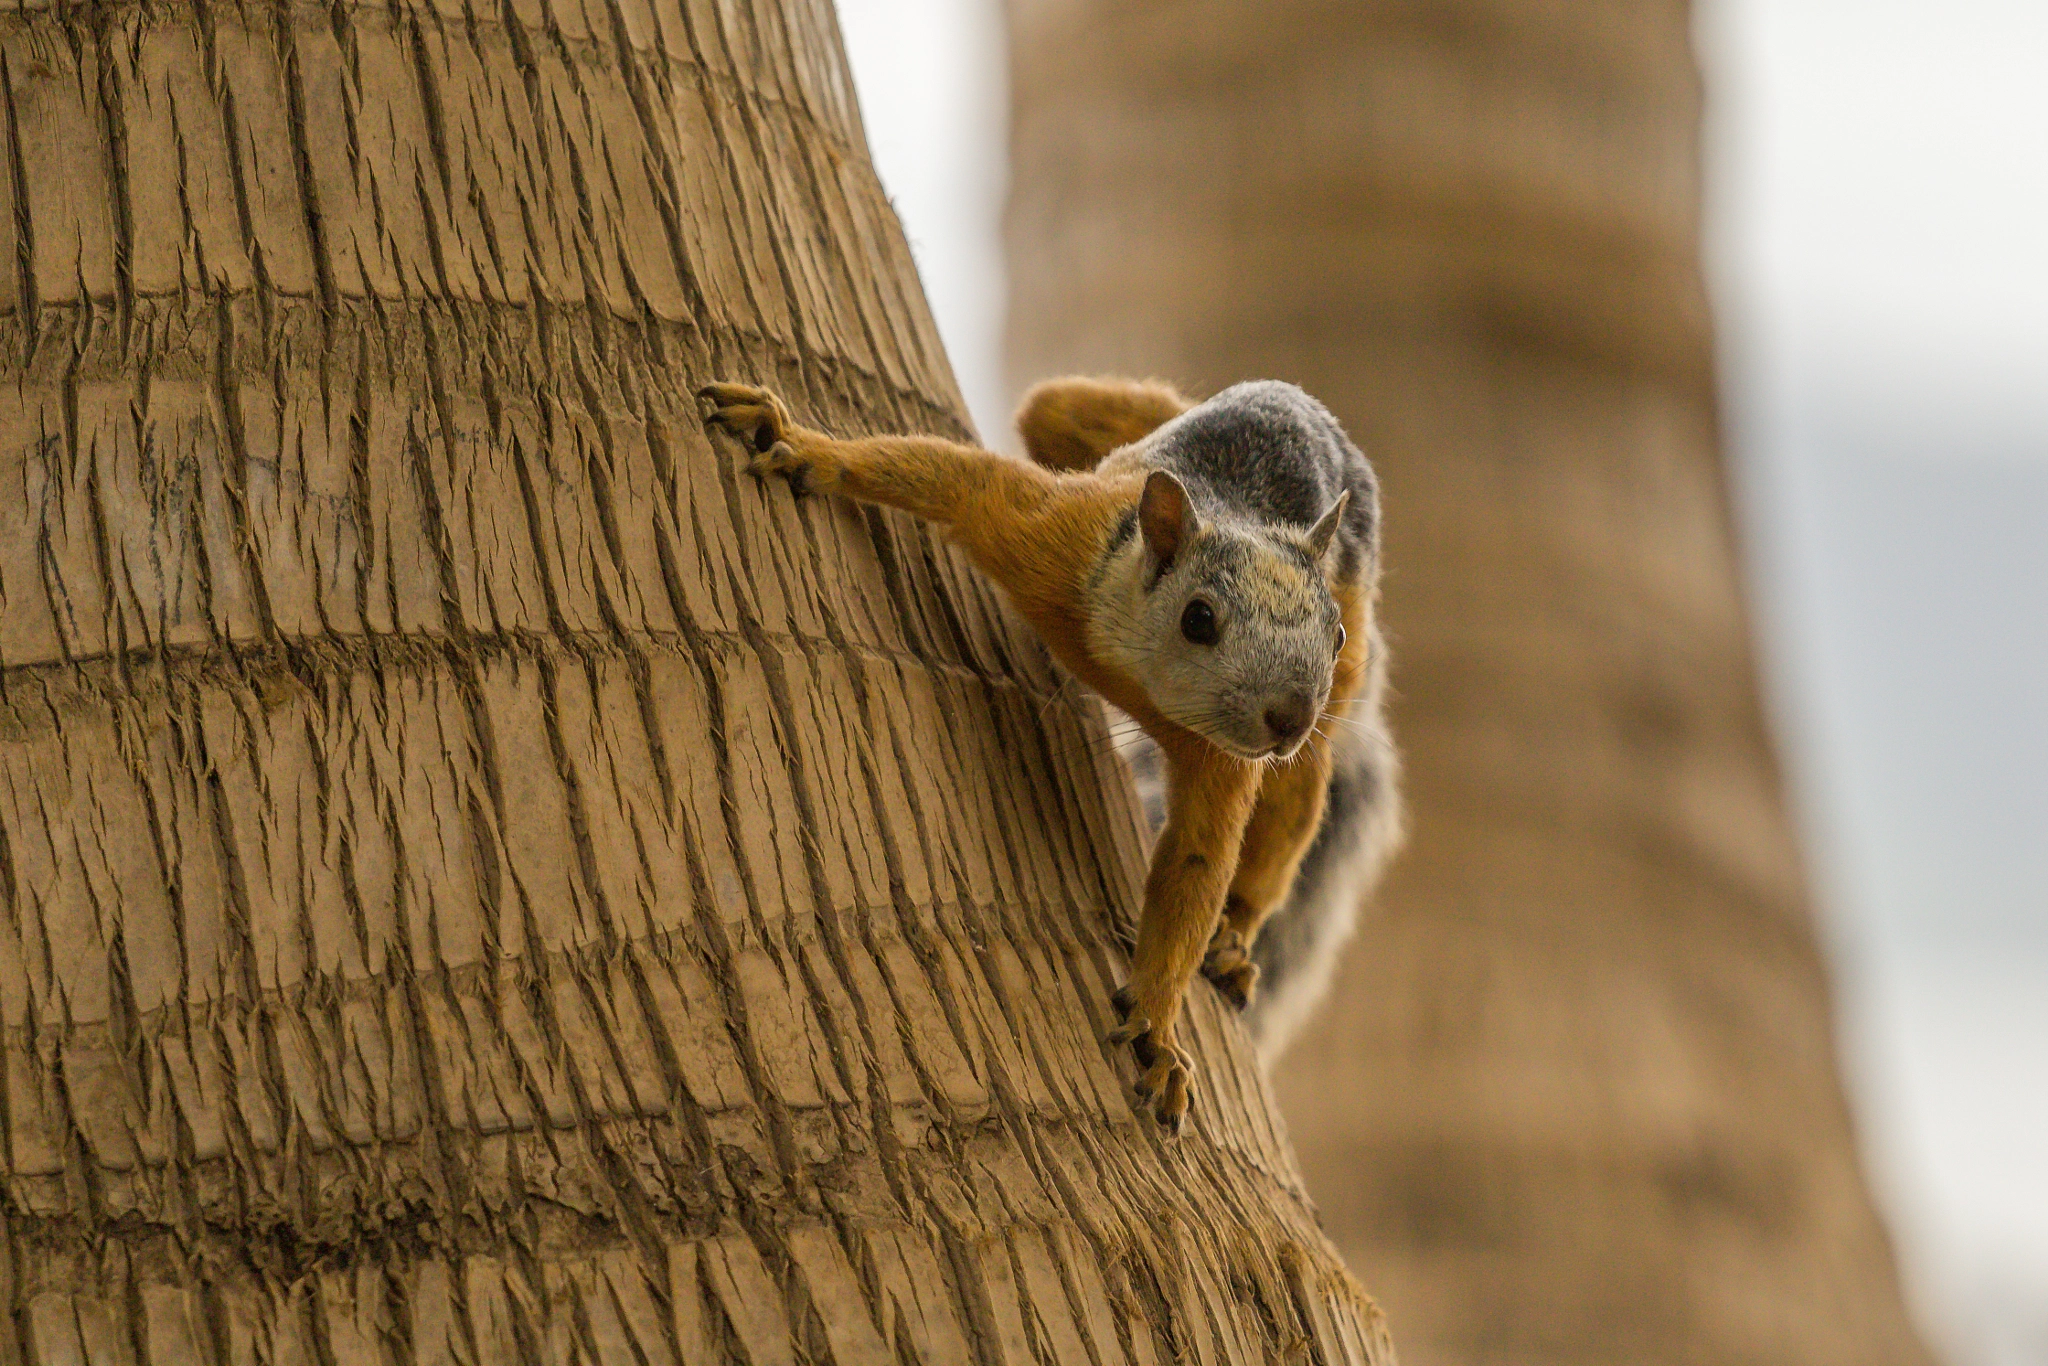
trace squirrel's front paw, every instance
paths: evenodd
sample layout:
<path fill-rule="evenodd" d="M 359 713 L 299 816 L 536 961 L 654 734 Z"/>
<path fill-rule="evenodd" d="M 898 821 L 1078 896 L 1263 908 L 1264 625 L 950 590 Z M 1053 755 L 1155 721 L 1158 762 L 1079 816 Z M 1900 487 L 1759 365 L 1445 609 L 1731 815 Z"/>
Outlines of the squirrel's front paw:
<path fill-rule="evenodd" d="M 1190 1103 L 1191 1073 L 1189 1057 L 1173 1043 L 1170 1034 L 1161 1039 L 1146 1016 L 1136 1012 L 1135 998 L 1127 986 L 1112 995 L 1112 1002 L 1121 1023 L 1106 1036 L 1112 1045 L 1130 1044 L 1141 1073 L 1133 1088 L 1140 1109 L 1150 1108 L 1158 1124 L 1175 1136 L 1181 1132 Z"/>
<path fill-rule="evenodd" d="M 1225 924 L 1219 927 L 1212 939 L 1201 967 L 1201 972 L 1230 1004 L 1241 1011 L 1248 1007 L 1255 994 L 1260 968 L 1252 959 L 1240 933 Z"/>
<path fill-rule="evenodd" d="M 697 393 L 706 424 L 722 426 L 746 443 L 750 450 L 764 455 L 785 438 L 792 425 L 780 398 L 767 389 L 739 383 L 720 382 L 704 386 Z"/>
<path fill-rule="evenodd" d="M 745 444 L 750 453 L 748 471 L 757 475 L 783 474 L 801 494 L 810 462 L 798 455 L 789 438 L 796 430 L 780 398 L 765 388 L 737 383 L 714 383 L 701 388 L 697 394 L 707 425 L 722 426 Z"/>

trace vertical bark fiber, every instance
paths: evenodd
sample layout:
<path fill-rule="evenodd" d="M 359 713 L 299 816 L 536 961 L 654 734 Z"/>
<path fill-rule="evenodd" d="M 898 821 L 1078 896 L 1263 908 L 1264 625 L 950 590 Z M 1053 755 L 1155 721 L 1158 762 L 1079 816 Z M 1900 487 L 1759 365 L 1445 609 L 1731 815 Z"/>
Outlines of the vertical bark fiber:
<path fill-rule="evenodd" d="M 1680 0 L 1564 5 L 1523 0 L 1202 0 L 1172 8 L 1111 0 L 1019 0 L 1011 6 L 1016 114 L 1010 235 L 1013 379 L 1081 369 L 1157 373 L 1205 392 L 1250 375 L 1297 380 L 1331 404 L 1380 466 L 1388 511 L 1386 606 L 1413 833 L 1318 1022 L 1278 1074 L 1282 1104 L 1331 1235 L 1385 1304 L 1408 1362 L 1920 1364 L 1928 1359 L 1903 1311 L 1888 1245 L 1860 1175 L 1835 1069 L 1827 984 L 1760 704 L 1719 459 L 1708 315 L 1698 265 L 1698 85 Z"/>
<path fill-rule="evenodd" d="M 411 1366 L 1259 1361 L 1386 1359 L 1376 1316 L 1318 1235 L 1244 1042 L 1208 1001 L 1195 1013 L 1205 1099 L 1197 1138 L 1167 1147 L 1134 1117 L 1101 1047 L 1142 857 L 1128 792 L 1107 782 L 1102 730 L 959 559 L 907 523 L 757 485 L 702 430 L 689 394 L 714 374 L 771 379 L 824 426 L 961 431 L 960 406 L 897 225 L 870 170 L 831 13 L 824 2 L 164 3 L 25 4 L 0 19 L 0 870 L 5 1236 L 0 1242 L 0 1366 Z"/>

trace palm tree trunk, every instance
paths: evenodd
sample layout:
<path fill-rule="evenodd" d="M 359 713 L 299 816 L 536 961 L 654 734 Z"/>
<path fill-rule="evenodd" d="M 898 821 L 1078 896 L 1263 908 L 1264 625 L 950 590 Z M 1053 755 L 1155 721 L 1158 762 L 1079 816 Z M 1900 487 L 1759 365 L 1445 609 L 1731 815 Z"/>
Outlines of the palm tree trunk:
<path fill-rule="evenodd" d="M 1041 652 L 954 556 L 908 524 L 756 485 L 703 431 L 689 395 L 713 375 L 772 379 L 822 425 L 962 431 L 961 407 L 896 223 L 870 169 L 831 13 L 819 2 L 251 6 L 27 6 L 0 19 L 0 868 L 5 1235 L 0 1241 L 0 1363 L 183 1366 L 972 1362 L 1261 1361 L 1299 1341 L 1333 1362 L 1383 1352 L 1375 1316 L 1316 1231 L 1250 1056 L 1212 1011 L 1198 1019 L 1209 1107 L 1198 1139 L 1165 1147 L 1133 1115 L 1099 1044 L 1141 869 L 1129 797 L 1105 782 L 1100 722 L 1060 692 Z"/>
<path fill-rule="evenodd" d="M 1827 983 L 1757 687 L 1717 434 L 1711 334 L 1698 263 L 1698 85 L 1681 2 L 1568 7 L 1499 0 L 1210 0 L 1176 9 L 1074 0 L 1012 5 L 1013 195 L 1009 217 L 1012 379 L 1103 370 L 1158 374 L 1205 392 L 1252 375 L 1295 380 L 1327 400 L 1380 466 L 1388 532 L 1386 604 L 1412 839 L 1342 969 L 1325 1014 L 1278 1074 L 1284 1107 L 1330 1233 L 1388 1310 L 1408 1361 L 1921 1363 L 1928 1359 L 1902 1309 L 1890 1249 L 1861 1177 L 1835 1067 Z"/>

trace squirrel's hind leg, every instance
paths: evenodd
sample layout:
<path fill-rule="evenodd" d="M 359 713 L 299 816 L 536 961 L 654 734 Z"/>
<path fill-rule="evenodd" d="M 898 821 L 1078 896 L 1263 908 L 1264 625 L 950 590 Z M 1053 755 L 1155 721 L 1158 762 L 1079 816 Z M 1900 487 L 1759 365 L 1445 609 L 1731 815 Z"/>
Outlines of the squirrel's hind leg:
<path fill-rule="evenodd" d="M 1072 471 L 1092 470 L 1109 452 L 1138 440 L 1191 406 L 1172 386 L 1157 380 L 1067 377 L 1040 382 L 1027 393 L 1014 420 L 1031 460 L 1049 469 Z"/>

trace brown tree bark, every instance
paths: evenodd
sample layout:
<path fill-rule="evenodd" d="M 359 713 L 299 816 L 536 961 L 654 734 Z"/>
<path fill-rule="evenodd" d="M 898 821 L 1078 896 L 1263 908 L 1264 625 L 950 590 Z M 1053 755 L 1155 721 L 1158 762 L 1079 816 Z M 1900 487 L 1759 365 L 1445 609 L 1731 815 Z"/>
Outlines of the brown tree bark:
<path fill-rule="evenodd" d="M 1128 792 L 1106 783 L 1102 727 L 959 560 L 909 524 L 755 483 L 702 431 L 690 393 L 714 375 L 771 379 L 823 425 L 962 430 L 961 408 L 895 221 L 869 167 L 831 12 L 819 2 L 166 4 L 22 6 L 0 19 L 0 1002 L 4 1027 L 0 1363 L 134 1366 L 1124 1362 L 1386 1359 L 1376 1316 L 1316 1231 L 1250 1056 L 1212 1008 L 1197 1013 L 1204 1096 L 1198 1135 L 1167 1146 L 1129 1111 L 1123 1077 L 1099 1046 L 1141 865 Z"/>
<path fill-rule="evenodd" d="M 1325 1226 L 1384 1304 L 1407 1361 L 1924 1363 L 1860 1170 L 1836 1072 L 1827 981 L 1759 697 L 1719 455 L 1710 324 L 1699 269 L 1699 91 L 1683 3 L 1538 4 L 1517 0 L 1206 0 L 1174 8 L 1095 0 L 1013 2 L 1012 379 L 1079 369 L 1159 374 L 1205 392 L 1252 375 L 1294 379 L 1330 403 L 1379 466 L 1384 486 L 1395 733 L 1406 755 L 1412 838 L 1340 972 L 1331 1002 L 1276 1078 Z"/>

